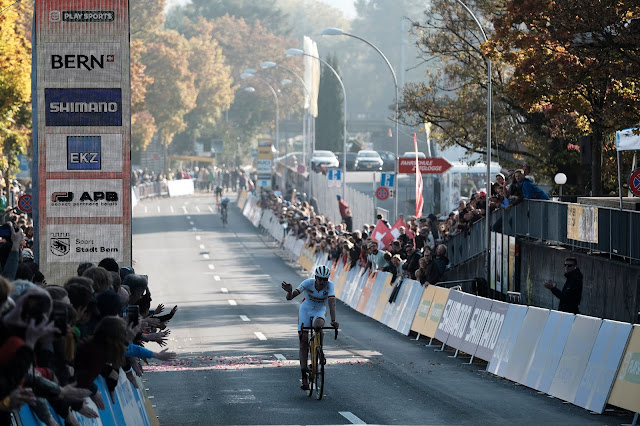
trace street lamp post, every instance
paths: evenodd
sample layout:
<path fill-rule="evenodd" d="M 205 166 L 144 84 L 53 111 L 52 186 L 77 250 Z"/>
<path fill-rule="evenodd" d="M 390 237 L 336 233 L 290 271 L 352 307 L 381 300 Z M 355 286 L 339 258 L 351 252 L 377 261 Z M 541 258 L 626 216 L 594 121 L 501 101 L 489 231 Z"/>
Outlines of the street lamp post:
<path fill-rule="evenodd" d="M 318 57 L 306 53 L 302 50 L 293 48 L 286 50 L 285 54 L 288 56 L 307 56 L 311 58 L 319 60 L 319 61 L 330 69 L 337 79 L 341 87 L 343 94 L 343 160 L 342 164 L 343 184 L 343 195 L 346 190 L 346 179 L 347 147 L 347 104 L 346 91 L 342 79 L 334 68 L 324 60 Z"/>
<path fill-rule="evenodd" d="M 327 28 L 322 31 L 321 35 L 345 35 L 359 40 L 367 44 L 379 53 L 386 63 L 392 74 L 395 87 L 395 119 L 396 159 L 394 167 L 395 178 L 394 179 L 394 220 L 397 220 L 398 216 L 398 193 L 397 189 L 398 185 L 398 168 L 399 146 L 399 128 L 398 113 L 399 89 L 396 74 L 388 59 L 378 47 L 364 38 L 345 32 L 341 29 L 337 28 Z"/>
<path fill-rule="evenodd" d="M 276 104 L 275 132 L 275 146 L 277 151 L 279 152 L 280 145 L 279 144 L 279 103 L 277 93 L 271 84 L 265 79 L 257 75 L 257 71 L 253 69 L 247 69 L 239 76 L 243 79 L 250 78 L 255 78 L 265 83 L 270 90 L 274 96 Z"/>
<path fill-rule="evenodd" d="M 487 131 L 486 148 L 487 152 L 486 161 L 486 213 L 485 215 L 486 221 L 485 225 L 486 229 L 486 245 L 485 268 L 487 275 L 487 282 L 490 282 L 491 272 L 490 254 L 491 250 L 490 244 L 491 240 L 490 213 L 490 193 L 491 173 L 490 169 L 491 157 L 491 121 L 492 99 L 492 82 L 491 61 L 489 57 L 485 56 L 487 67 L 487 75 L 488 79 L 487 86 Z M 459 0 L 455 0 L 459 5 L 463 7 L 466 11 L 473 19 L 480 30 L 485 43 L 488 41 L 486 34 L 477 17 L 463 1 Z"/>
<path fill-rule="evenodd" d="M 302 78 L 295 72 L 289 68 L 278 64 L 274 62 L 270 61 L 265 61 L 261 63 L 261 68 L 265 69 L 272 68 L 278 68 L 286 71 L 296 77 L 303 87 L 306 98 L 310 101 L 310 92 L 306 84 Z M 305 116 L 303 111 L 303 151 L 307 152 L 306 151 L 306 124 Z M 288 167 L 287 162 L 286 153 L 287 155 L 287 149 L 285 149 L 285 162 L 284 169 L 285 167 L 284 178 L 284 188 L 286 192 L 286 186 L 287 178 L 286 176 Z M 307 155 L 303 154 L 303 162 L 306 168 L 306 156 Z"/>

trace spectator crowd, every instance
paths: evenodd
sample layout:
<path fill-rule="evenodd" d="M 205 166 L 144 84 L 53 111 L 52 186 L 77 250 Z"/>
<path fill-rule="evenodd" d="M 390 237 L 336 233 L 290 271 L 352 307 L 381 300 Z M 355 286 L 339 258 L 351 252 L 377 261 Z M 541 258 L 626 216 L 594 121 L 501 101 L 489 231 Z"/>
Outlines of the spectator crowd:
<path fill-rule="evenodd" d="M 510 209 L 525 199 L 550 199 L 534 182 L 530 176 L 531 168 L 526 164 L 522 169 L 510 171 L 506 177 L 503 173 L 498 173 L 489 188 L 489 194 L 483 188 L 468 199 L 460 200 L 458 208 L 447 215 L 441 213 L 420 217 L 411 216 L 405 219 L 401 218 L 392 226 L 379 214 L 375 224 L 364 224 L 362 229 L 353 230 L 349 203 L 338 194 L 337 199 L 341 219 L 339 223 L 334 223 L 328 218 L 318 213 L 314 205 L 301 198 L 296 197 L 291 201 L 286 200 L 279 191 L 263 192 L 260 199 L 261 207 L 271 209 L 289 234 L 305 241 L 305 247 L 313 249 L 315 253 L 326 253 L 331 260 L 352 268 L 357 265 L 374 271 L 379 270 L 391 273 L 394 281 L 399 277 L 418 280 L 423 284 L 435 284 L 440 281 L 449 264 L 446 244 L 452 236 L 462 233 L 468 233 L 472 225 L 486 217 L 486 202 L 489 195 L 490 212 L 498 220 L 492 220 L 494 229 L 501 226 L 501 211 Z M 394 235 L 392 239 L 379 237 L 386 234 Z"/>
<path fill-rule="evenodd" d="M 4 236 L 0 249 L 0 424 L 11 424 L 11 413 L 27 403 L 41 422 L 47 425 L 57 425 L 52 410 L 69 425 L 79 425 L 76 414 L 90 418 L 98 418 L 98 413 L 87 400 L 92 400 L 100 411 L 106 404 L 94 381 L 100 376 L 104 377 L 112 402 L 121 369 L 135 388 L 140 383 L 135 377 L 143 375 L 142 361 L 152 358 L 162 361 L 173 361 L 177 355 L 167 350 L 154 348 L 166 346 L 169 332 L 167 324 L 176 312 L 177 306 L 166 312 L 162 303 L 153 307 L 147 276 L 138 274 L 130 267 L 122 267 L 112 258 L 106 258 L 97 264 L 83 263 L 78 266 L 76 275 L 63 282 L 49 283 L 39 269 L 31 251 L 33 228 L 30 217 L 15 214 L 12 210 L 5 214 L 6 223 L 0 227 L 0 235 Z"/>

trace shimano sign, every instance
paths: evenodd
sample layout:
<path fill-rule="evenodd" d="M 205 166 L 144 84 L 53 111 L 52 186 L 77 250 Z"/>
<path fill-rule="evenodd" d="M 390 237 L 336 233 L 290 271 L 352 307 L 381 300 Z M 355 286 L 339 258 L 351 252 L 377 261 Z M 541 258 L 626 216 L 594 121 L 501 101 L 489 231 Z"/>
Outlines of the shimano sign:
<path fill-rule="evenodd" d="M 121 89 L 45 89 L 46 121 L 46 126 L 122 126 L 122 112 Z"/>

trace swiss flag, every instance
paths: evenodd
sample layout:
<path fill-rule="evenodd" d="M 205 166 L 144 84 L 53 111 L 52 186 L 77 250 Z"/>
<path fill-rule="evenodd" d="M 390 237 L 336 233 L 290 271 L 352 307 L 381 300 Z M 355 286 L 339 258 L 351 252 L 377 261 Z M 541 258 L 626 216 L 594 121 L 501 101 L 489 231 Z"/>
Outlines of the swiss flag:
<path fill-rule="evenodd" d="M 390 228 L 381 220 L 379 220 L 371 236 L 372 240 L 378 242 L 378 249 L 386 249 L 395 239 Z"/>
<path fill-rule="evenodd" d="M 400 234 L 399 228 L 402 226 L 406 227 L 405 228 L 405 234 L 409 237 L 410 241 L 415 239 L 415 235 L 407 224 L 405 224 L 402 218 L 399 218 L 394 225 L 393 225 L 391 229 L 391 233 L 394 237 L 394 239 L 398 239 L 398 238 Z"/>

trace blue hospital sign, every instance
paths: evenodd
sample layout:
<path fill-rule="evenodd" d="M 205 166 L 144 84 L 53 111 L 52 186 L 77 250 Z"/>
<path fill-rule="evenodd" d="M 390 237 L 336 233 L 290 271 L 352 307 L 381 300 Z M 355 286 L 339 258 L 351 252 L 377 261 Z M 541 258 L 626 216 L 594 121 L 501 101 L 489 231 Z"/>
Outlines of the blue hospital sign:
<path fill-rule="evenodd" d="M 121 89 L 86 89 L 74 88 L 70 89 L 45 89 L 46 126 L 122 126 L 122 108 Z"/>
<path fill-rule="evenodd" d="M 67 170 L 101 170 L 101 136 L 67 136 Z"/>

